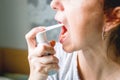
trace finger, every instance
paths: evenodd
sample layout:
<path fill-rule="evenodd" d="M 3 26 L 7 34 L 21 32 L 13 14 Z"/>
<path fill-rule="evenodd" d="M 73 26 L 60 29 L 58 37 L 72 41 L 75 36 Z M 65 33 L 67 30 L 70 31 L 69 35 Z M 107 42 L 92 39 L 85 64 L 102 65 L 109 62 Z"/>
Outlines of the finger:
<path fill-rule="evenodd" d="M 42 31 L 45 30 L 43 27 L 37 27 L 35 28 L 34 28 L 29 32 L 25 35 L 26 40 L 29 48 L 35 48 L 37 44 L 35 39 L 36 37 L 36 35 L 37 33 Z"/>
<path fill-rule="evenodd" d="M 40 58 L 36 58 L 36 61 L 43 64 L 49 64 L 54 63 L 58 63 L 59 61 L 55 56 L 51 55 L 47 56 L 41 57 Z"/>
<path fill-rule="evenodd" d="M 51 73 L 51 71 L 56 71 L 56 73 L 59 69 L 59 68 L 58 64 L 50 64 L 46 65 L 48 67 L 46 67 L 44 72 L 47 72 L 47 74 Z"/>
<path fill-rule="evenodd" d="M 39 57 L 44 56 L 49 53 L 52 55 L 54 55 L 56 52 L 53 47 L 52 47 L 48 45 L 43 45 L 39 46 L 35 48 L 33 53 L 30 54 L 33 56 L 38 56 Z"/>
<path fill-rule="evenodd" d="M 35 63 L 34 66 L 36 68 L 34 68 L 36 72 L 39 72 L 43 74 L 48 74 L 48 72 L 53 70 L 58 71 L 59 69 L 59 68 L 58 64 L 54 63 L 56 64 L 45 64 L 47 65 L 39 63 Z"/>

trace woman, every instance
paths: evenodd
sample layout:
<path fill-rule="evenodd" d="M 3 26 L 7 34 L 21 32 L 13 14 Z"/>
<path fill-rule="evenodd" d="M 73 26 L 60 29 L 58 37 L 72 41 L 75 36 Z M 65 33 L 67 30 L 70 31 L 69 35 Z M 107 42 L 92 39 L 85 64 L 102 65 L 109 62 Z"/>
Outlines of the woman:
<path fill-rule="evenodd" d="M 28 56 L 30 67 L 30 73 L 29 80 L 81 80 L 119 80 L 120 78 L 120 0 L 68 0 L 52 0 L 51 5 L 52 8 L 57 12 L 55 18 L 59 23 L 63 23 L 64 25 L 62 28 L 59 40 L 62 45 L 62 49 L 60 49 L 60 44 L 57 44 L 54 50 L 54 45 L 49 46 L 47 45 L 42 45 L 41 47 L 37 47 L 36 45 L 35 36 L 38 32 L 45 30 L 44 29 L 40 27 L 32 29 L 26 36 L 26 39 L 28 44 L 29 56 Z M 59 72 L 55 75 L 51 76 L 48 77 L 48 71 L 53 69 L 57 71 L 59 68 Z M 53 54 L 49 56 L 42 56 L 47 52 Z M 49 42 L 53 44 L 53 41 Z"/>

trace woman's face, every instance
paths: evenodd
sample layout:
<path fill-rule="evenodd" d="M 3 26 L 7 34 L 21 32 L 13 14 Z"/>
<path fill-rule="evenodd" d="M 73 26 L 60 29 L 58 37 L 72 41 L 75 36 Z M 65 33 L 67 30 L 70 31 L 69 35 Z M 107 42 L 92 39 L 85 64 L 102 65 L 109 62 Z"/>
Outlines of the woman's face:
<path fill-rule="evenodd" d="M 101 39 L 101 35 L 103 23 L 104 22 L 103 17 L 103 5 L 102 0 L 53 0 L 51 3 L 51 7 L 57 11 L 55 18 L 58 22 L 65 24 L 64 25 L 61 30 L 61 34 L 60 35 L 59 40 L 63 45 L 64 50 L 68 52 L 70 52 L 82 49 L 92 45 L 96 45 Z"/>

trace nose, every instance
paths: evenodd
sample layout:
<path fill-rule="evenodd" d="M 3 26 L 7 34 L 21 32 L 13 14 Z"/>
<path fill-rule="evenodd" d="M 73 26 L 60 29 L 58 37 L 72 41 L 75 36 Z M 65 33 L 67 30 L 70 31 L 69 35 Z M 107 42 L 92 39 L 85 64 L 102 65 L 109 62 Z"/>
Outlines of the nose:
<path fill-rule="evenodd" d="M 63 11 L 64 9 L 62 2 L 59 0 L 52 0 L 50 5 L 52 9 L 58 11 L 59 10 Z"/>

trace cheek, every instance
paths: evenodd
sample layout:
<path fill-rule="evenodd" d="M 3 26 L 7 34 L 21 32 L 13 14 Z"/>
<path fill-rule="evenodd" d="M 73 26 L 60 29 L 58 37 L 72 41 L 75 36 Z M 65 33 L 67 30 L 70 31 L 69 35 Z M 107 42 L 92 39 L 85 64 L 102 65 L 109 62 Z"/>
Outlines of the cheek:
<path fill-rule="evenodd" d="M 85 36 L 87 32 L 87 28 L 90 28 L 88 26 L 89 25 L 89 17 L 85 16 L 85 14 L 82 14 L 82 13 L 77 11 L 76 12 L 71 12 L 71 14 L 74 14 L 74 15 L 68 15 L 68 23 L 69 23 L 70 27 L 69 27 L 69 33 L 70 33 L 72 39 L 73 39 L 73 41 L 75 41 L 76 42 L 77 40 L 81 40 L 84 39 Z M 81 14 L 80 13 L 81 13 Z"/>
<path fill-rule="evenodd" d="M 87 31 L 85 31 L 81 29 L 82 30 L 78 29 L 80 30 L 76 30 L 75 32 L 71 32 L 71 42 L 73 42 L 73 45 L 77 51 L 78 50 L 81 49 L 86 43 L 87 37 L 85 32 Z"/>
<path fill-rule="evenodd" d="M 87 44 L 88 46 L 91 42 L 91 44 L 98 41 L 97 39 L 100 39 L 97 37 L 101 37 L 101 32 L 100 34 L 102 27 L 102 23 L 103 25 L 102 20 L 104 19 L 100 18 L 103 16 L 99 15 L 101 16 L 96 15 L 98 16 L 95 15 L 91 16 L 86 16 L 85 14 L 81 14 L 81 15 L 73 13 L 76 15 L 78 15 L 77 17 L 72 15 L 71 17 L 71 15 L 67 15 L 68 17 L 69 22 L 68 20 L 68 22 L 70 26 L 69 29 L 70 38 L 72 45 L 73 43 L 72 48 L 73 46 L 74 50 L 78 50 L 86 46 Z M 72 12 L 71 14 L 73 14 Z"/>
<path fill-rule="evenodd" d="M 69 7 L 71 8 L 65 10 L 67 11 L 65 12 L 68 24 L 69 24 L 69 28 L 68 32 L 69 30 L 70 40 L 71 45 L 72 43 L 72 48 L 75 48 L 72 50 L 78 50 L 82 48 L 90 43 L 94 42 L 95 38 L 94 40 L 93 38 L 97 37 L 98 33 L 100 32 L 102 28 L 101 28 L 103 23 L 102 22 L 103 19 L 101 18 L 103 17 L 102 13 L 99 12 L 102 12 L 98 9 L 92 10 L 86 9 L 89 7 L 85 8 L 77 8 Z"/>

